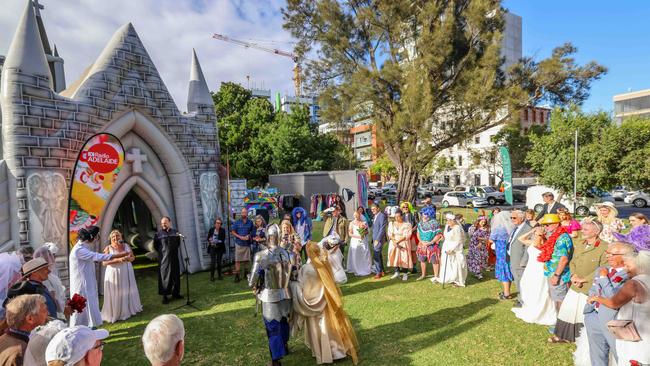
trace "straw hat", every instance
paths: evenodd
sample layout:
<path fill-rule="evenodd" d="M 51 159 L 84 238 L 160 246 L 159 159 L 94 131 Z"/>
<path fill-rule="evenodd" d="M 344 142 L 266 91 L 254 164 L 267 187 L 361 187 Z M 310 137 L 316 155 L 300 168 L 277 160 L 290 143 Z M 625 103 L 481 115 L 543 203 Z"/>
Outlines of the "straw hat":
<path fill-rule="evenodd" d="M 49 266 L 49 263 L 45 259 L 41 257 L 37 257 L 27 262 L 22 266 L 21 270 L 24 278 L 41 269 Z"/>
<path fill-rule="evenodd" d="M 601 207 L 605 207 L 609 209 L 612 213 L 613 211 L 613 215 L 610 214 L 611 217 L 617 217 L 618 215 L 618 211 L 614 204 L 615 203 L 613 203 L 609 201 L 605 201 L 607 202 L 603 202 L 594 204 L 594 206 L 596 209 L 600 209 Z"/>
<path fill-rule="evenodd" d="M 557 214 L 545 214 L 540 221 L 537 222 L 541 225 L 552 224 L 556 224 L 562 222 Z"/>

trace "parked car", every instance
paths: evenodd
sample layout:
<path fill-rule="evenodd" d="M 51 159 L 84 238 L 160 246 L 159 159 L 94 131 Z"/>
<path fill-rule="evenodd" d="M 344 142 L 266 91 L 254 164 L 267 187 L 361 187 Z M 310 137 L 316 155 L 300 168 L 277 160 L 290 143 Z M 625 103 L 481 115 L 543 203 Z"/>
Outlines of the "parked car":
<path fill-rule="evenodd" d="M 472 193 L 487 200 L 488 204 L 492 206 L 497 204 L 501 204 L 505 203 L 505 196 L 503 192 L 500 192 L 494 188 L 490 186 L 456 186 L 454 191 L 458 191 Z"/>
<path fill-rule="evenodd" d="M 512 189 L 513 197 L 513 202 L 525 202 L 526 200 L 526 192 L 529 186 L 525 185 L 513 185 Z"/>
<path fill-rule="evenodd" d="M 442 183 L 432 183 L 428 185 L 428 190 L 435 192 L 436 195 L 442 195 L 453 190 L 448 184 Z"/>
<path fill-rule="evenodd" d="M 448 207 L 452 206 L 461 207 L 488 207 L 488 201 L 484 198 L 468 192 L 453 191 L 445 194 L 442 199 L 441 203 L 442 207 Z"/>
<path fill-rule="evenodd" d="M 560 201 L 570 212 L 580 216 L 587 216 L 590 212 L 595 213 L 595 209 L 593 205 L 604 201 L 599 197 L 590 192 L 578 194 L 575 206 L 575 213 L 574 210 L 574 202 L 572 194 L 564 194 L 560 200 Z M 559 191 L 547 186 L 539 185 L 529 187 L 526 193 L 526 204 L 527 208 L 535 210 L 537 212 L 541 212 L 544 203 L 541 195 L 545 192 L 552 192 L 557 200 L 560 195 Z"/>
<path fill-rule="evenodd" d="M 382 188 L 382 192 L 392 191 L 396 191 L 397 189 L 397 183 L 385 183 Z"/>
<path fill-rule="evenodd" d="M 625 197 L 627 196 L 628 190 L 623 186 L 617 186 L 610 192 L 613 198 L 618 201 L 624 201 Z"/>
<path fill-rule="evenodd" d="M 434 194 L 436 193 L 428 189 L 428 187 L 424 186 L 419 186 L 417 189 L 417 198 L 419 198 L 420 199 L 425 197 L 425 195 L 429 194 L 432 196 L 436 195 Z"/>
<path fill-rule="evenodd" d="M 638 208 L 642 208 L 647 207 L 650 202 L 650 195 L 644 192 L 640 191 L 635 191 L 631 192 L 628 192 L 624 200 L 625 203 L 631 204 Z"/>
<path fill-rule="evenodd" d="M 590 190 L 587 194 L 591 194 L 598 197 L 603 201 L 601 202 L 610 202 L 614 203 L 615 199 L 611 193 L 600 189 L 595 187 Z"/>

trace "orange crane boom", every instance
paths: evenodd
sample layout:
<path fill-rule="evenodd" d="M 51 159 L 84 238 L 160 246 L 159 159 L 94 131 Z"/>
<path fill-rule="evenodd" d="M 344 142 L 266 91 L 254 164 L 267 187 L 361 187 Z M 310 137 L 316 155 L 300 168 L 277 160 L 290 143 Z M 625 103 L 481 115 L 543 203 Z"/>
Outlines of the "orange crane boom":
<path fill-rule="evenodd" d="M 294 74 L 292 79 L 294 83 L 295 92 L 296 96 L 300 96 L 302 88 L 301 77 L 301 69 L 299 59 L 299 57 L 293 53 L 285 51 L 279 49 L 271 48 L 264 47 L 257 44 L 248 42 L 233 38 L 229 37 L 225 35 L 214 33 L 212 38 L 223 41 L 239 45 L 248 48 L 258 49 L 259 50 L 274 54 L 291 58 L 294 62 L 293 74 Z"/>

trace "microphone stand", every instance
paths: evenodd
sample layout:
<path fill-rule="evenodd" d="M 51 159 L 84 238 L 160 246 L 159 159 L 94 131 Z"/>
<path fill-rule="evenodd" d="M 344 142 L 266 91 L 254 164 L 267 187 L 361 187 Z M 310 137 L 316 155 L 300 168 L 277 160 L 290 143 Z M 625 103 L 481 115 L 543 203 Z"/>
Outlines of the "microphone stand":
<path fill-rule="evenodd" d="M 185 266 L 184 274 L 186 279 L 186 286 L 187 296 L 186 303 L 175 308 L 172 310 L 177 310 L 186 306 L 192 307 L 196 310 L 201 310 L 192 304 L 196 301 L 190 299 L 190 292 L 189 269 L 189 257 L 185 241 L 185 237 L 179 234 L 181 241 L 181 256 L 184 248 L 185 254 L 184 258 Z"/>

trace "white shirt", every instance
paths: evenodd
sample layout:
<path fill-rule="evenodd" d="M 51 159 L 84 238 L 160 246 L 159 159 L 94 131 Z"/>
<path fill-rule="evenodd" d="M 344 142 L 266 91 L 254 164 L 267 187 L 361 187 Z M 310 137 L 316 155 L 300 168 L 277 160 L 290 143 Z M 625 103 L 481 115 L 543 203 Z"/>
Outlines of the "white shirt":
<path fill-rule="evenodd" d="M 515 228 L 515 229 L 512 234 L 508 243 L 507 252 L 509 256 L 510 254 L 511 248 L 511 244 L 517 237 L 520 230 L 526 223 L 525 220 L 524 222 Z"/>

